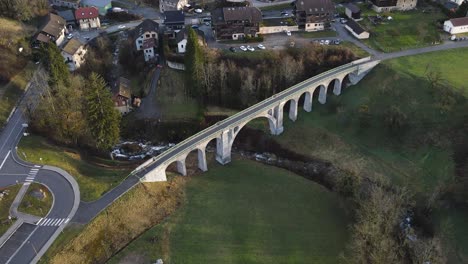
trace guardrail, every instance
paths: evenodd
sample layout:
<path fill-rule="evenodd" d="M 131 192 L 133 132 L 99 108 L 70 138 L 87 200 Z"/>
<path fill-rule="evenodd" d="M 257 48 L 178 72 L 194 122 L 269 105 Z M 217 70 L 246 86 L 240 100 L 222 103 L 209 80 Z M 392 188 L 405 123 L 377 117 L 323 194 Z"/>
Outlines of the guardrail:
<path fill-rule="evenodd" d="M 218 126 L 235 119 L 258 107 L 263 104 L 267 103 L 271 103 L 283 100 L 281 96 L 285 95 L 301 86 L 318 81 L 318 80 L 326 75 L 329 75 L 347 68 L 370 61 L 372 57 L 366 57 L 340 66 L 325 72 L 319 74 L 299 83 L 292 86 L 276 94 L 229 117 L 219 122 L 218 121 Z M 146 161 L 135 169 L 131 174 L 135 174 L 146 168 L 155 162 L 162 159 L 168 155 L 173 153 L 177 151 L 181 146 L 213 128 L 213 126 L 211 126 L 191 136 L 180 142 L 172 148 L 167 150 L 156 157 L 154 157 Z M 256 111 L 248 115 L 243 118 L 244 119 L 254 116 L 259 113 Z M 219 132 L 219 130 L 216 130 L 205 137 L 210 137 Z M 237 123 L 233 123 L 232 125 L 237 125 Z"/>

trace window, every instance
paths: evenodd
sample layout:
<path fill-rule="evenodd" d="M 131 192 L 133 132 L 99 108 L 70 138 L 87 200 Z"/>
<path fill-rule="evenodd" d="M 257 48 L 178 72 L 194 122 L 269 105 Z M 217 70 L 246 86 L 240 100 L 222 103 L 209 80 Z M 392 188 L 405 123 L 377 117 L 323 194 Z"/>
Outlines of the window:
<path fill-rule="evenodd" d="M 183 43 L 181 46 L 182 50 L 184 47 Z"/>
<path fill-rule="evenodd" d="M 146 38 L 149 38 L 150 36 L 150 34 L 146 34 Z"/>
<path fill-rule="evenodd" d="M 139 45 L 139 49 L 142 49 L 142 45 Z"/>
<path fill-rule="evenodd" d="M 138 43 L 141 44 L 142 44 L 142 40 L 138 40 Z"/>
<path fill-rule="evenodd" d="M 155 38 L 156 36 L 155 32 L 154 34 L 153 32 L 152 37 Z"/>

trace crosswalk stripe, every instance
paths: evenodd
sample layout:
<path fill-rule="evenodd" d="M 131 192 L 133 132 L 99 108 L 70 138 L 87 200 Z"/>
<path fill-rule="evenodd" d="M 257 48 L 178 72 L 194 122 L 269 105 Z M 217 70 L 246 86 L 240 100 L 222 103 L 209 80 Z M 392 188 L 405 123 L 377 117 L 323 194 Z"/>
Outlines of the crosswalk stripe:
<path fill-rule="evenodd" d="M 65 222 L 65 224 L 69 222 L 68 221 L 71 219 L 67 218 Z"/>
<path fill-rule="evenodd" d="M 48 219 L 44 222 L 43 222 L 42 226 L 47 226 L 52 219 Z"/>
<path fill-rule="evenodd" d="M 62 223 L 67 219 L 63 218 L 65 219 L 61 219 L 61 220 L 58 224 L 58 226 L 62 225 Z"/>
<path fill-rule="evenodd" d="M 58 219 L 53 219 L 49 224 L 48 226 L 53 226 L 54 222 Z"/>
<path fill-rule="evenodd" d="M 41 221 L 45 218 L 41 218 L 36 224 L 36 225 L 40 225 Z"/>
<path fill-rule="evenodd" d="M 31 179 L 27 179 L 24 181 L 29 182 L 33 182 L 33 180 Z"/>
<path fill-rule="evenodd" d="M 36 168 L 32 168 L 31 171 L 38 171 L 40 169 Z"/>
<path fill-rule="evenodd" d="M 58 226 L 58 223 L 62 220 L 60 218 L 55 221 L 54 222 L 52 225 L 54 226 Z"/>
<path fill-rule="evenodd" d="M 38 168 L 42 167 L 39 165 L 34 165 L 34 167 Z"/>
<path fill-rule="evenodd" d="M 24 185 L 30 185 L 30 182 L 25 182 Z"/>

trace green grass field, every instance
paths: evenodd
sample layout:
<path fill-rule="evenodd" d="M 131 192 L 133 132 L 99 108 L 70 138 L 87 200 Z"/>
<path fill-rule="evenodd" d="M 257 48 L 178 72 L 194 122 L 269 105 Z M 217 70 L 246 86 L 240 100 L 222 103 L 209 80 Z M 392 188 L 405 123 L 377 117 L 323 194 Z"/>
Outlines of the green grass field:
<path fill-rule="evenodd" d="M 157 100 L 161 107 L 161 116 L 163 120 L 172 120 L 177 119 L 188 120 L 197 118 L 198 112 L 198 106 L 196 101 L 185 94 L 184 85 L 184 75 L 182 71 L 172 70 L 174 69 L 166 68 L 161 72 L 160 84 L 155 95 Z"/>
<path fill-rule="evenodd" d="M 345 204 L 334 194 L 319 185 L 284 170 L 247 160 L 236 160 L 227 166 L 213 165 L 209 171 L 191 179 L 187 185 L 186 202 L 180 209 L 163 224 L 156 226 L 145 233 L 114 258 L 110 263 L 129 263 L 136 260 L 149 262 L 161 258 L 168 263 L 337 263 L 339 254 L 343 251 L 349 234 L 347 227 L 349 219 L 346 213 Z"/>
<path fill-rule="evenodd" d="M 426 65 L 448 57 L 450 62 L 443 62 L 433 66 L 440 70 L 445 82 L 457 89 L 467 89 L 462 77 L 465 63 L 468 59 L 468 48 L 432 53 L 388 61 L 378 66 L 364 79 L 358 84 L 345 89 L 340 97 L 329 95 L 326 105 L 320 105 L 315 98 L 311 114 L 300 110 L 297 121 L 285 120 L 285 132 L 280 136 L 275 138 L 283 146 L 302 154 L 329 160 L 336 166 L 356 173 L 378 177 L 383 176 L 395 183 L 409 188 L 416 199 L 426 197 L 434 191 L 438 185 L 451 182 L 455 176 L 452 145 L 451 146 L 450 129 L 454 124 L 462 122 L 462 116 L 466 111 L 466 101 L 461 98 L 450 114 L 444 114 L 436 107 L 437 101 L 430 89 L 424 73 Z M 438 213 L 439 219 L 452 219 L 452 239 L 456 249 L 455 258 L 467 260 L 468 254 L 468 225 L 468 215 L 456 212 L 456 210 L 441 210 L 445 213 Z M 393 138 L 383 124 L 386 110 L 396 104 L 407 116 L 410 121 L 408 130 L 401 140 Z M 359 110 L 362 105 L 367 105 L 371 117 L 369 127 L 361 128 L 359 121 Z M 436 227 L 440 232 L 444 232 L 444 228 Z M 451 69 L 459 72 L 452 74 Z"/>
<path fill-rule="evenodd" d="M 3 235 L 14 222 L 16 220 L 11 220 L 11 221 L 8 219 L 10 207 L 14 200 L 18 192 L 21 187 L 21 185 L 14 185 L 12 186 L 8 186 L 10 187 L 0 189 L 0 191 L 9 191 L 9 194 L 4 196 L 0 202 L 0 236 Z"/>
<path fill-rule="evenodd" d="M 122 164 L 116 161 L 94 158 L 90 160 L 83 158 L 80 154 L 73 150 L 56 146 L 48 142 L 44 138 L 37 136 L 29 136 L 22 138 L 18 146 L 18 155 L 25 160 L 38 164 L 45 164 L 62 168 L 72 175 L 78 182 L 80 189 L 81 199 L 84 201 L 92 201 L 97 199 L 105 193 L 117 185 L 130 173 L 131 169 L 127 166 L 121 167 Z"/>
<path fill-rule="evenodd" d="M 386 52 L 390 52 L 419 47 L 428 46 L 440 40 L 440 32 L 435 21 L 446 17 L 440 10 L 434 8 L 430 11 L 424 13 L 419 10 L 402 12 L 393 12 L 386 14 L 392 17 L 392 20 L 388 20 L 381 24 L 377 25 L 372 24 L 366 15 L 375 15 L 375 12 L 367 10 L 366 6 L 362 10 L 366 10 L 363 15 L 364 19 L 358 23 L 370 31 L 370 38 L 363 41 L 371 47 Z"/>
<path fill-rule="evenodd" d="M 47 187 L 37 183 L 32 183 L 29 188 L 22 200 L 18 209 L 21 212 L 41 217 L 45 217 L 48 213 L 52 206 L 53 200 L 52 194 L 50 192 Z M 37 191 L 42 190 L 45 194 L 43 199 L 41 201 L 32 195 L 35 192 L 39 192 Z"/>

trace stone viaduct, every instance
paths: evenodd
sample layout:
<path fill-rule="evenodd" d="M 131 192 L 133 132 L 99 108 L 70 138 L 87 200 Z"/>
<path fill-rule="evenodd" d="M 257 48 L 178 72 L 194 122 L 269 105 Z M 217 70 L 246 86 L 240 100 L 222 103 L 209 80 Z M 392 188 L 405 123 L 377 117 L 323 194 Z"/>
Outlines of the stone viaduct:
<path fill-rule="evenodd" d="M 216 140 L 216 160 L 223 165 L 231 162 L 231 149 L 234 141 L 240 130 L 250 121 L 257 118 L 267 118 L 271 134 L 278 135 L 283 132 L 283 113 L 284 107 L 289 101 L 289 118 L 294 121 L 297 117 L 299 98 L 305 94 L 303 109 L 308 112 L 312 111 L 314 100 L 318 97 L 317 101 L 322 104 L 326 104 L 327 94 L 332 93 L 337 96 L 341 94 L 342 88 L 358 83 L 368 72 L 380 62 L 379 60 L 372 60 L 368 57 L 338 67 L 310 78 L 287 89 L 213 125 L 190 137 L 156 157 L 151 158 L 135 169 L 132 173 L 145 173 L 141 181 L 149 182 L 166 181 L 166 169 L 171 163 L 176 162 L 178 172 L 186 176 L 186 169 L 185 160 L 189 153 L 196 150 L 198 154 L 198 166 L 200 170 L 207 172 L 206 147 L 211 140 Z"/>

